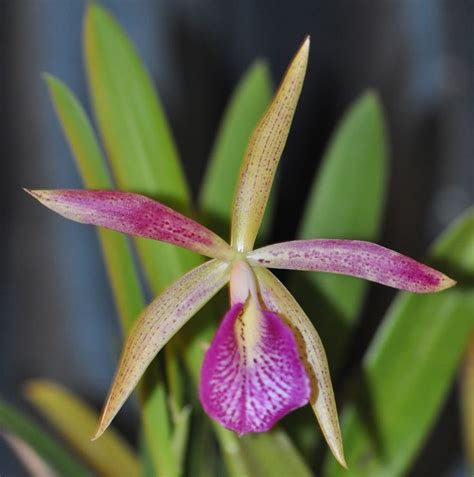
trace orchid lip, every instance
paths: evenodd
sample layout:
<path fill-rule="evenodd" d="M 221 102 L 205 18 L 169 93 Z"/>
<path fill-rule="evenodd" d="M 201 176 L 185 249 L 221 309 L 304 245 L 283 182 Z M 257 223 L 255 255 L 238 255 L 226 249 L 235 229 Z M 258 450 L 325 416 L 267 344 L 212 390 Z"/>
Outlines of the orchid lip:
<path fill-rule="evenodd" d="M 200 382 L 200 398 L 206 412 L 223 426 L 236 432 L 240 435 L 251 432 L 263 432 L 272 428 L 275 423 L 291 411 L 308 403 L 311 391 L 309 379 L 299 355 L 295 338 L 291 330 L 276 313 L 261 310 L 259 305 L 250 294 L 245 303 L 235 303 L 225 316 L 204 359 Z"/>

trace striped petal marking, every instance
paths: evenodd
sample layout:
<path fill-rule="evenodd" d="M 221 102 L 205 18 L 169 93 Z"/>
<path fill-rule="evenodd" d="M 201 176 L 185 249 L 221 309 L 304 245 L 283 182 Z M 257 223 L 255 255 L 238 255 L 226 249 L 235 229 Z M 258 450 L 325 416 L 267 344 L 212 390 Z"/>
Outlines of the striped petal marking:
<path fill-rule="evenodd" d="M 207 414 L 225 427 L 241 434 L 267 431 L 280 419 L 291 411 L 308 403 L 310 396 L 310 384 L 304 367 L 300 359 L 295 339 L 290 329 L 276 313 L 262 310 L 253 297 L 249 296 L 245 303 L 235 303 L 225 316 L 204 359 L 200 383 L 200 397 L 203 407 Z"/>

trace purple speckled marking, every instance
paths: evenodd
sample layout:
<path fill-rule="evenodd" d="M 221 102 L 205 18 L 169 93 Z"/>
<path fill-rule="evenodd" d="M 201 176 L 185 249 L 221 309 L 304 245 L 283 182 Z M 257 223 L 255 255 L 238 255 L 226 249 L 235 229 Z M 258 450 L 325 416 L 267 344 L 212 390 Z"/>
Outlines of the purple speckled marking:
<path fill-rule="evenodd" d="M 440 272 L 394 251 L 373 243 L 354 240 L 345 240 L 319 239 L 284 242 L 268 246 L 249 253 L 247 258 L 251 264 L 275 268 L 329 272 L 348 275 L 362 278 L 396 288 L 418 293 L 427 293 L 441 290 L 453 285 L 453 281 Z"/>
<path fill-rule="evenodd" d="M 236 336 L 236 322 L 243 319 L 243 305 L 237 303 L 227 312 L 205 357 L 201 373 L 200 388 L 200 399 L 207 414 L 224 426 L 240 434 L 251 432 L 262 432 L 271 428 L 278 420 L 291 411 L 308 403 L 310 396 L 310 384 L 303 365 L 300 360 L 295 339 L 291 331 L 274 312 L 263 311 L 261 317 L 259 339 L 249 350 L 241 332 L 240 341 Z M 241 322 L 241 328 L 246 324 Z"/>
<path fill-rule="evenodd" d="M 64 190 L 30 191 L 31 194 L 47 207 L 69 219 L 83 223 L 105 227 L 116 231 L 132 235 L 171 243 L 214 258 L 225 258 L 231 250 L 224 240 L 205 227 L 168 207 L 158 202 L 138 194 L 114 191 L 82 190 Z"/>

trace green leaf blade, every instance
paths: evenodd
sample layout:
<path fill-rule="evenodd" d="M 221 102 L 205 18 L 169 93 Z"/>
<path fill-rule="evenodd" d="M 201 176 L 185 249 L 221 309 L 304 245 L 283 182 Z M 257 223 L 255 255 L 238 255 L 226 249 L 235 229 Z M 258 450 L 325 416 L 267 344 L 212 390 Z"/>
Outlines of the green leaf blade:
<path fill-rule="evenodd" d="M 90 4 L 87 10 L 84 31 L 84 44 L 87 73 L 96 117 L 111 164 L 112 172 L 120 189 L 145 194 L 184 212 L 189 212 L 189 192 L 165 115 L 148 74 L 135 49 L 118 23 L 107 11 L 95 4 Z M 156 293 L 161 291 L 181 274 L 200 263 L 200 258 L 190 252 L 169 245 L 143 239 L 136 239 L 139 256 L 149 282 Z"/>
<path fill-rule="evenodd" d="M 83 108 L 73 93 L 62 81 L 50 74 L 44 74 L 43 77 L 48 87 L 49 91 L 55 110 L 60 121 L 70 147 L 74 155 L 78 169 L 86 187 L 93 189 L 111 189 L 113 186 L 105 161 L 91 125 Z"/>
<path fill-rule="evenodd" d="M 97 121 L 110 161 L 112 173 L 120 189 L 145 194 L 189 215 L 190 199 L 187 184 L 161 103 L 154 90 L 152 82 L 135 49 L 118 23 L 107 11 L 95 4 L 90 4 L 87 9 L 84 27 L 84 41 L 85 59 L 90 89 Z M 179 474 L 179 465 L 172 450 L 172 431 L 167 400 L 167 393 L 162 380 L 158 378 L 158 385 L 151 389 L 149 380 L 143 396 L 144 422 L 145 432 L 149 437 L 148 450 L 154 460 L 157 474 L 174 476 Z M 135 239 L 138 255 L 147 280 L 154 293 L 159 293 L 181 275 L 202 262 L 201 257 L 171 245 L 143 239 Z M 173 362 L 177 359 L 172 352 L 167 352 L 168 369 L 177 369 Z M 181 402 L 181 396 L 173 394 L 180 390 L 173 386 L 170 397 L 177 403 Z M 171 384 L 177 381 L 171 376 Z"/>
<path fill-rule="evenodd" d="M 63 82 L 51 75 L 44 75 L 57 114 L 67 139 L 86 189 L 111 189 L 113 185 L 107 166 L 94 132 L 85 112 L 76 97 Z M 112 231 L 99 229 L 99 237 L 114 298 L 120 317 L 123 331 L 126 332 L 143 308 L 145 304 L 127 237 Z"/>
<path fill-rule="evenodd" d="M 50 75 L 45 75 L 46 79 L 55 108 L 81 174 L 85 186 L 89 188 L 107 189 L 112 188 L 113 182 L 109 175 L 106 163 L 92 127 L 81 105 L 64 83 Z M 109 230 L 99 229 L 99 236 L 109 279 L 122 326 L 122 330 L 125 336 L 145 306 L 145 302 L 129 242 L 126 236 Z M 144 422 L 147 442 L 152 449 L 151 454 L 156 469 L 166 469 L 172 474 L 177 473 L 172 457 L 167 461 L 166 447 L 171 451 L 171 437 L 169 427 L 164 386 L 161 381 L 153 391 L 140 387 L 142 402 L 142 418 Z M 159 454 L 154 450 L 158 448 L 163 449 Z M 157 422 L 162 423 L 158 428 Z"/>
<path fill-rule="evenodd" d="M 355 383 L 354 401 L 345 411 L 342 425 L 346 454 L 351 475 L 360 476 L 404 475 L 432 426 L 456 374 L 459 362 L 474 326 L 474 293 L 471 280 L 474 276 L 474 214 L 471 212 L 454 225 L 435 245 L 432 256 L 436 263 L 444 264 L 443 269 L 460 280 L 456 287 L 438 294 L 426 295 L 400 294 L 385 318 L 364 359 L 362 375 Z M 332 462 L 328 460 L 325 467 L 325 476 L 346 475 Z"/>
<path fill-rule="evenodd" d="M 109 429 L 102 439 L 95 443 L 91 442 L 91 437 L 94 433 L 99 417 L 96 412 L 78 398 L 65 389 L 51 382 L 38 380 L 27 383 L 27 397 L 35 406 L 85 460 L 94 469 L 101 475 L 113 477 L 122 473 L 131 477 L 139 477 L 139 463 L 131 448 L 114 429 Z"/>
<path fill-rule="evenodd" d="M 73 477 L 91 477 L 92 474 L 65 449 L 42 430 L 32 421 L 9 405 L 0 400 L 0 427 L 18 437 L 27 444 L 48 464 L 60 475 L 65 475 Z"/>
<path fill-rule="evenodd" d="M 369 91 L 356 100 L 344 116 L 332 137 L 322 162 L 321 169 L 314 183 L 301 223 L 298 239 L 320 238 L 360 239 L 372 241 L 376 239 L 381 228 L 385 190 L 387 161 L 386 134 L 382 109 L 377 95 Z M 317 320 L 318 330 L 326 347 L 331 368 L 334 372 L 341 364 L 344 348 L 361 308 L 368 282 L 349 277 L 326 273 L 299 273 L 292 276 L 291 288 L 308 314 Z"/>
<path fill-rule="evenodd" d="M 176 201 L 182 205 L 189 201 L 189 194 L 183 172 L 180 166 L 177 153 L 161 103 L 154 90 L 153 85 L 145 68 L 129 40 L 114 18 L 104 9 L 93 2 L 88 6 L 85 21 L 84 41 L 86 65 L 90 87 L 97 119 L 114 171 L 119 187 L 129 190 L 151 195 L 159 193 L 160 197 Z"/>

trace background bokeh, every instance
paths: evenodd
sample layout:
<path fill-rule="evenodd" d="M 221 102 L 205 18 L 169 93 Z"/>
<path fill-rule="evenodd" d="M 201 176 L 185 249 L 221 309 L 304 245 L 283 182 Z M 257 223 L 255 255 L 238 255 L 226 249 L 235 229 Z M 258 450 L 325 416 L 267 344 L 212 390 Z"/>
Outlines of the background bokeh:
<path fill-rule="evenodd" d="M 237 80 L 256 57 L 267 58 L 274 78 L 280 78 L 293 52 L 307 33 L 312 39 L 309 70 L 294 125 L 281 163 L 276 225 L 272 235 L 275 240 L 288 240 L 293 236 L 308 189 L 329 135 L 346 107 L 368 86 L 379 91 L 387 116 L 391 157 L 389 193 L 382 244 L 419 259 L 438 232 L 474 201 L 474 77 L 474 4 L 468 0 L 351 0 L 233 1 L 199 0 L 105 0 L 101 3 L 113 12 L 136 45 L 159 89 L 193 190 L 197 190 L 223 109 Z M 85 0 L 0 0 L 0 148 L 2 160 L 1 185 L 1 272 L 0 395 L 22 407 L 22 385 L 30 377 L 46 377 L 59 381 L 99 406 L 111 379 L 119 345 L 118 326 L 94 230 L 61 219 L 43 208 L 21 191 L 22 186 L 37 188 L 80 187 L 79 179 L 40 75 L 46 71 L 63 78 L 89 110 L 82 56 L 81 33 Z M 468 474 L 463 470 L 455 388 L 411 475 L 450 476 Z M 354 345 L 346 372 L 359 360 L 393 292 L 377 287 L 377 293 L 371 293 L 358 331 L 363 338 Z M 25 475 L 4 443 L 0 440 L 0 474 L 4 477 Z M 133 428 L 133 408 L 118 418 L 123 429 Z"/>

